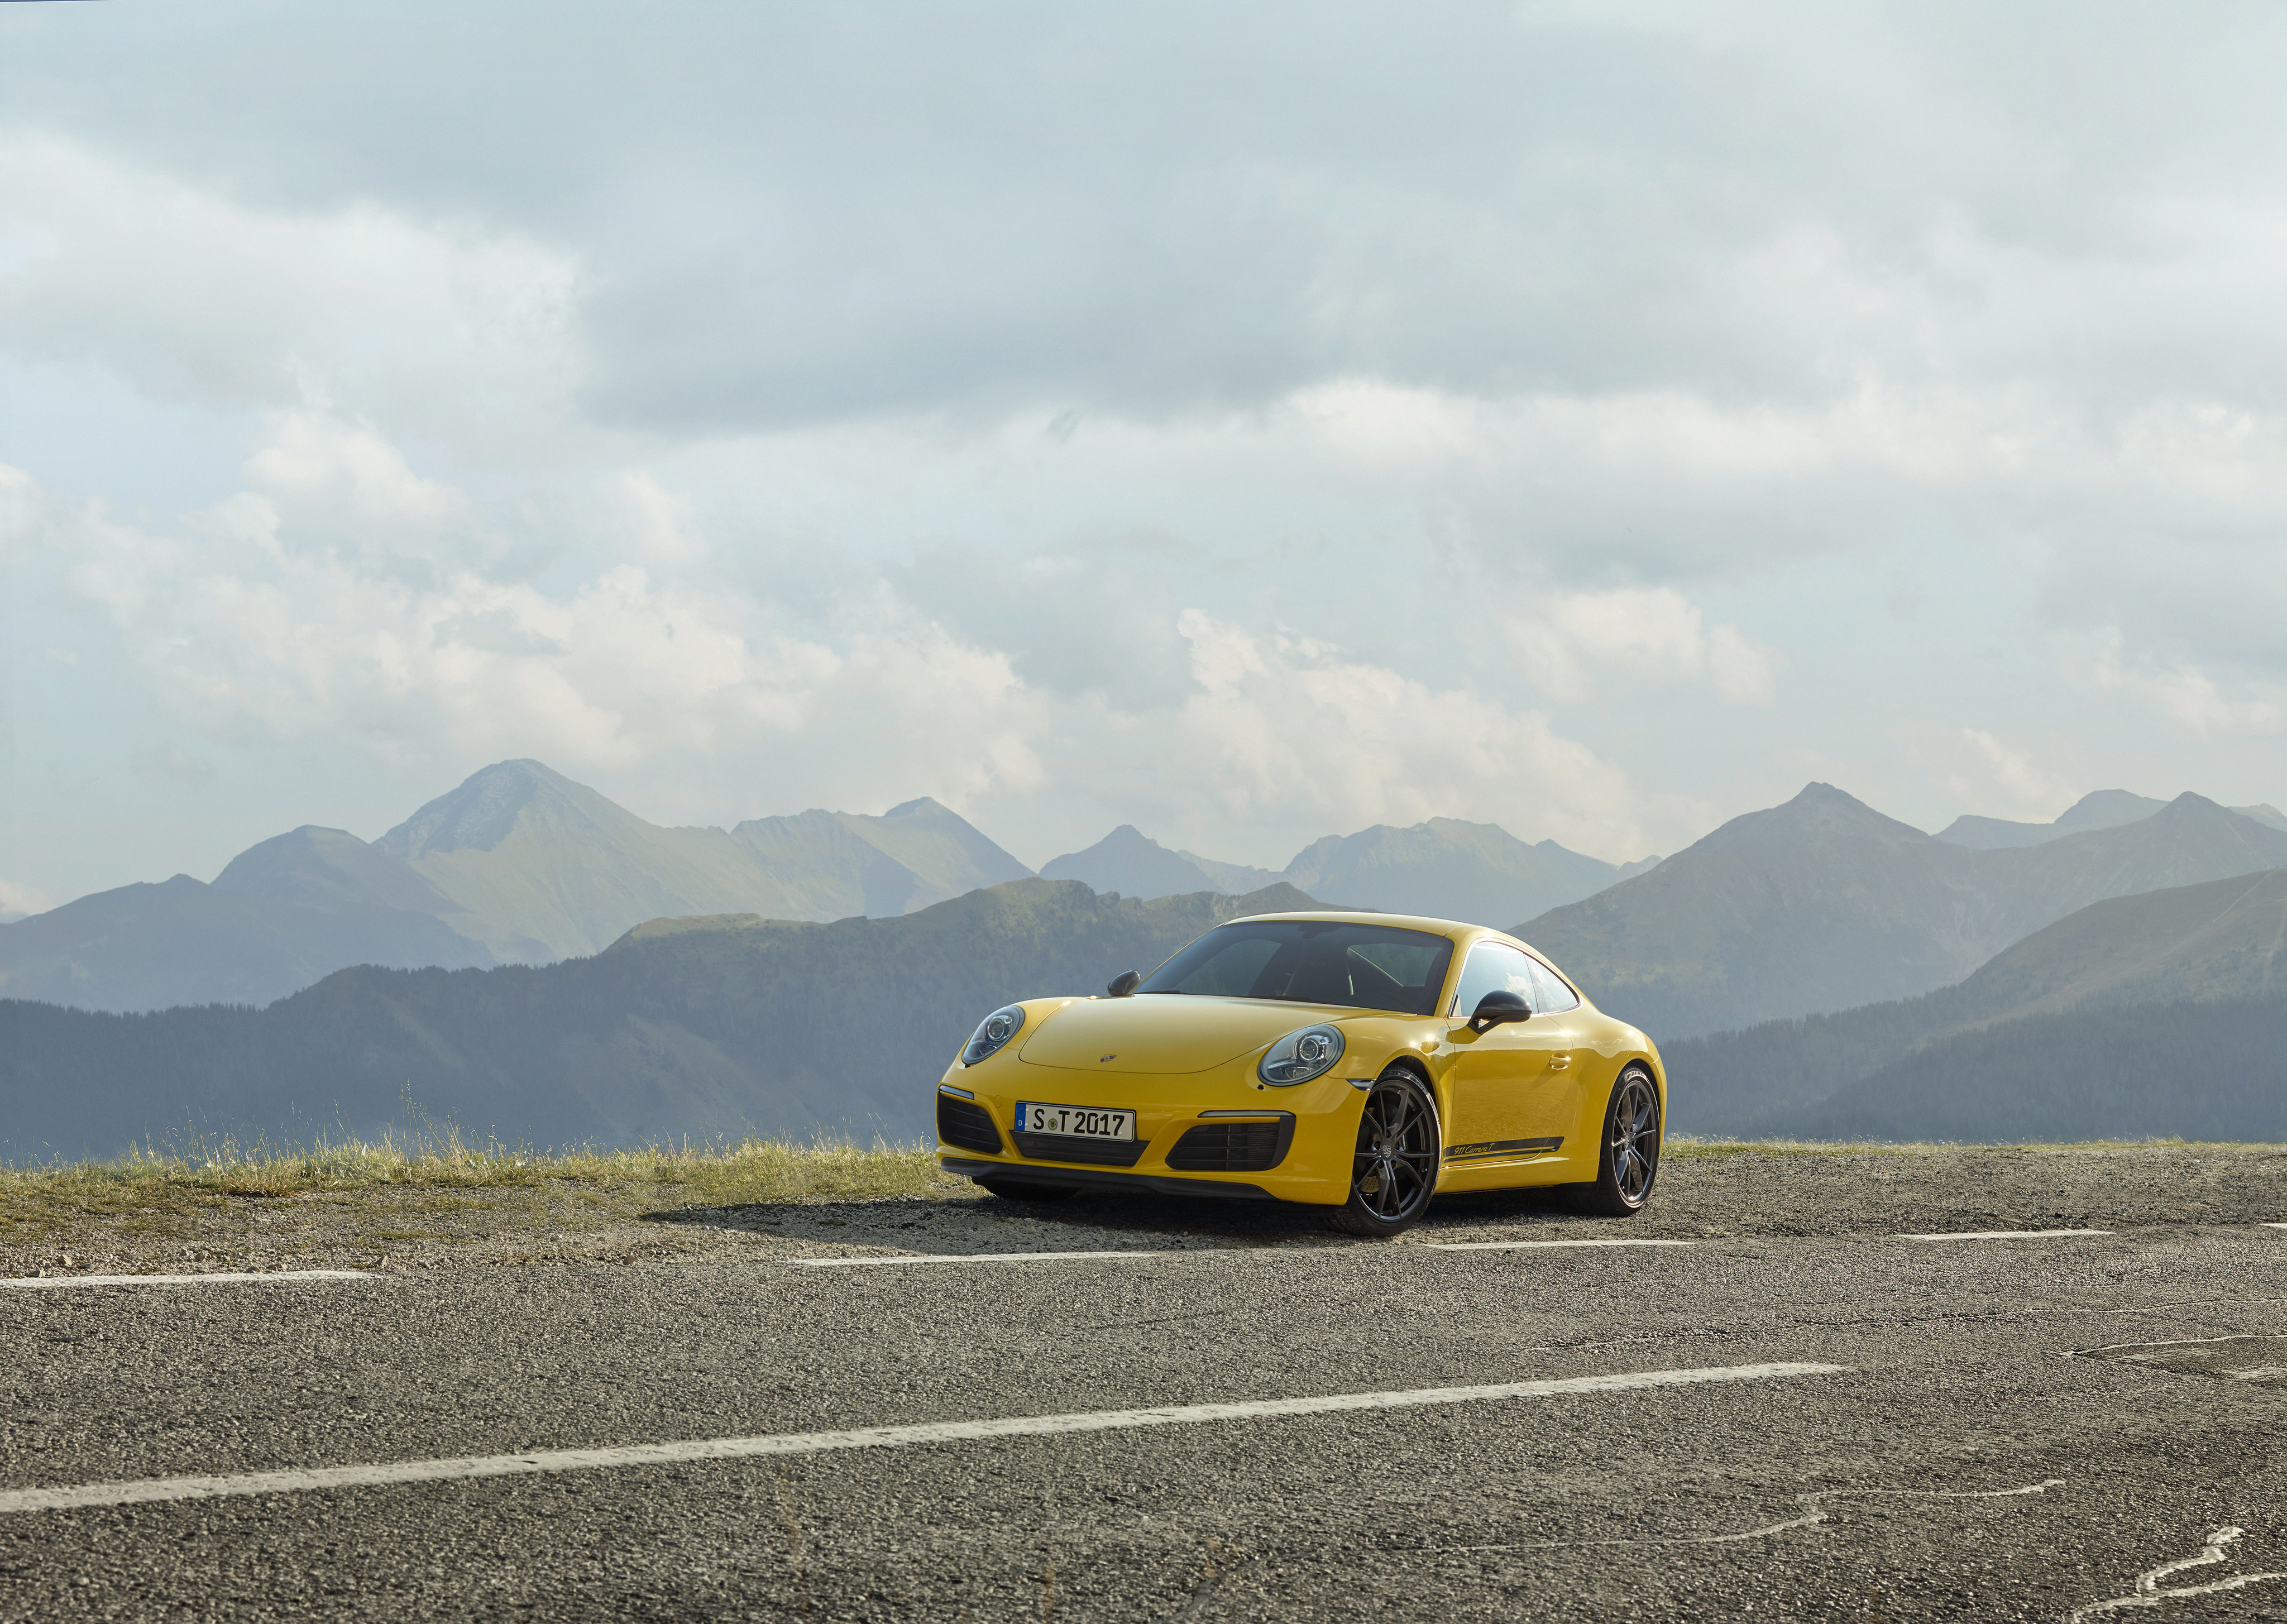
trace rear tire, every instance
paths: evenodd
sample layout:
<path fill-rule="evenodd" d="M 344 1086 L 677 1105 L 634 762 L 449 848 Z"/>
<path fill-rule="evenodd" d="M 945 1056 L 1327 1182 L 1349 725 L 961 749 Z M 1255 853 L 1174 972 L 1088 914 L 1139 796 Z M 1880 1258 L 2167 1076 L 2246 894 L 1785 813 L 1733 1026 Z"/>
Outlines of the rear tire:
<path fill-rule="evenodd" d="M 991 1194 L 1003 1199 L 1030 1202 L 1044 1202 L 1065 1200 L 1078 1193 L 1077 1186 L 1049 1185 L 1017 1180 L 994 1179 L 977 1179 L 976 1183 Z"/>
<path fill-rule="evenodd" d="M 1363 1107 L 1348 1200 L 1328 1216 L 1332 1227 L 1350 1234 L 1377 1239 L 1392 1237 L 1415 1225 L 1423 1216 L 1436 1187 L 1442 1155 L 1442 1131 L 1433 1096 L 1418 1076 L 1405 1067 L 1391 1067 L 1376 1079 Z"/>
<path fill-rule="evenodd" d="M 1596 1182 L 1570 1186 L 1577 1209 L 1595 1216 L 1631 1216 L 1645 1207 L 1656 1184 L 1663 1133 L 1658 1091 L 1647 1067 L 1634 1063 L 1625 1068 L 1613 1087 L 1604 1120 Z"/>

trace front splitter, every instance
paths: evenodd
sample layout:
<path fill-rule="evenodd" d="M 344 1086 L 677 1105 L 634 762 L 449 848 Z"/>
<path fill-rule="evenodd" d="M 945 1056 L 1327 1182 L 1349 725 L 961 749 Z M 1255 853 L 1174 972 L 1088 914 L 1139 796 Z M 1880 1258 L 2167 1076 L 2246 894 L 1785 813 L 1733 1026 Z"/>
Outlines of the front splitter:
<path fill-rule="evenodd" d="M 1062 1188 L 1080 1188 L 1131 1193 L 1246 1200 L 1278 1200 L 1270 1192 L 1250 1184 L 1114 1172 L 1075 1168 L 1032 1166 L 940 1155 L 940 1167 L 959 1176 Z"/>

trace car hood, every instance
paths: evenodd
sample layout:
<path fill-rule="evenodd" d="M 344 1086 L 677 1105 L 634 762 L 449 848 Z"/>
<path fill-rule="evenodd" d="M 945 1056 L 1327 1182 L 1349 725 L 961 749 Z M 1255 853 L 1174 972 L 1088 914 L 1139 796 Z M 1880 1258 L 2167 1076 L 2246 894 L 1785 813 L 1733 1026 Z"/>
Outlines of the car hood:
<path fill-rule="evenodd" d="M 1290 1031 L 1358 1011 L 1298 1004 L 1175 994 L 1144 994 L 1129 997 L 1079 1001 L 1055 1012 L 1019 1050 L 1019 1058 L 1025 1063 L 1112 1073 L 1182 1074 L 1207 1070 L 1264 1047 Z"/>

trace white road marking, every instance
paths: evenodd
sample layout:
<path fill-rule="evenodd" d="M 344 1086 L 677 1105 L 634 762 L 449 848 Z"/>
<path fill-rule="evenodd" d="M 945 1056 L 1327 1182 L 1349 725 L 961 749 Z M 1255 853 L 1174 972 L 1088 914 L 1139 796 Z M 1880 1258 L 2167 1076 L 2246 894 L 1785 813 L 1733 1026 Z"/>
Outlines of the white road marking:
<path fill-rule="evenodd" d="M 1424 1243 L 1428 1249 L 1452 1250 L 1674 1247 L 1690 1246 L 1693 1242 L 1682 1240 L 1652 1239 L 1587 1239 L 1548 1240 L 1507 1240 L 1458 1243 Z"/>
<path fill-rule="evenodd" d="M 789 1260 L 800 1266 L 818 1268 L 1080 1259 L 1154 1257 L 1178 1255 L 1165 1251 L 1144 1249 L 1099 1251 L 1058 1251 L 939 1255 L 914 1255 L 798 1259 Z M 1261 1248 L 1210 1248 L 1215 1250 L 1256 1250 Z"/>
<path fill-rule="evenodd" d="M 2262 1223 L 2262 1227 L 2269 1227 L 2276 1229 L 2287 1230 L 2287 1222 L 2278 1222 L 2266 1221 Z"/>
<path fill-rule="evenodd" d="M 2109 1236 L 2115 1232 L 2097 1229 L 2073 1228 L 2066 1229 L 2021 1231 L 1959 1232 L 1902 1234 L 1898 1238 L 1931 1241 L 1987 1240 L 2010 1240 Z"/>
<path fill-rule="evenodd" d="M 1547 1398 L 1844 1373 L 1848 1367 L 1820 1363 L 1769 1363 L 1746 1366 L 1631 1373 L 1484 1385 L 1370 1392 L 872 1428 L 850 1430 L 679 1441 L 669 1443 L 198 1477 L 181 1477 L 0 1492 L 0 1513 L 156 1502 L 804 1454 L 870 1447 L 891 1447 L 1496 1400 Z"/>
<path fill-rule="evenodd" d="M 235 1283 L 263 1283 L 325 1279 L 368 1279 L 382 1278 L 370 1272 L 352 1271 L 310 1270 L 260 1272 L 218 1272 L 191 1274 L 87 1275 L 0 1278 L 0 1287 L 39 1289 L 83 1287 L 171 1286 Z"/>
<path fill-rule="evenodd" d="M 2159 1588 L 2159 1580 L 2194 1567 L 2220 1563 L 2226 1559 L 2224 1547 L 2239 1540 L 2244 1533 L 2241 1527 L 2226 1525 L 2211 1533 L 2200 1555 L 2158 1565 L 2137 1577 L 2132 1594 L 2080 1606 L 2069 1615 L 2069 1624 L 2117 1611 L 2156 1607 L 2172 1600 L 2243 1588 L 2259 1583 L 2287 1580 L 2287 1573 L 2267 1573 L 2241 1574 L 2200 1585 Z"/>

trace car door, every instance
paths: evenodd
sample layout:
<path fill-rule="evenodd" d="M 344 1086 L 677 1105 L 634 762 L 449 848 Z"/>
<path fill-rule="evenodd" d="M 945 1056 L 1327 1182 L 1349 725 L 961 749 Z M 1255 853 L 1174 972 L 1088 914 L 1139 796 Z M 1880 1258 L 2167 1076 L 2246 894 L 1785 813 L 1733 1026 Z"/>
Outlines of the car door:
<path fill-rule="evenodd" d="M 1526 955 L 1503 944 L 1484 941 L 1470 950 L 1451 1014 L 1449 1041 L 1456 1053 L 1447 1074 L 1451 1119 L 1446 1127 L 1446 1166 L 1452 1169 L 1527 1160 L 1560 1153 L 1574 1091 L 1571 1079 L 1572 1029 L 1562 1013 L 1543 1013 L 1550 996 L 1538 978 L 1547 974 Z M 1515 991 L 1535 1012 L 1531 1018 L 1473 1031 L 1468 1019 L 1481 997 L 1493 990 Z"/>

